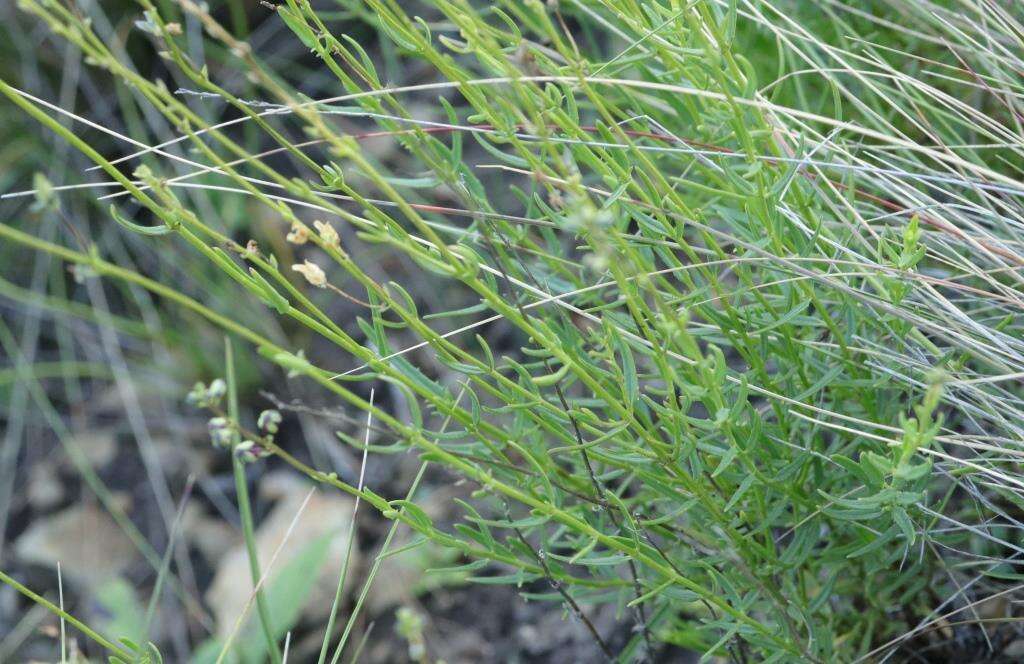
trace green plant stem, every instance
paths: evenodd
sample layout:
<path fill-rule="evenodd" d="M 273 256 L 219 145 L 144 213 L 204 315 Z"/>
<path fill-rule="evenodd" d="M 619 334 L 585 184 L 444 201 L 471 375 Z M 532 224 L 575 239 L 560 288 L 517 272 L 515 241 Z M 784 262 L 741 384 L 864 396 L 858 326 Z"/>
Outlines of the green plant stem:
<path fill-rule="evenodd" d="M 260 583 L 262 576 L 255 536 L 251 505 L 243 461 L 234 449 L 240 441 L 238 432 L 234 432 L 231 450 L 233 472 L 242 529 L 247 552 L 251 576 L 256 595 L 255 599 L 259 621 L 266 643 L 268 654 L 274 664 L 281 664 L 281 655 L 276 642 L 267 601 Z M 234 365 L 234 355 L 230 338 L 225 337 L 225 366 L 228 391 L 228 412 L 233 422 L 238 422 L 238 403 L 237 384 Z"/>
<path fill-rule="evenodd" d="M 124 650 L 61 608 L 22 584 L 2 571 L 0 571 L 0 581 L 10 586 L 37 604 L 42 606 L 80 631 L 86 636 L 108 651 L 126 662 L 132 660 L 132 654 Z"/>

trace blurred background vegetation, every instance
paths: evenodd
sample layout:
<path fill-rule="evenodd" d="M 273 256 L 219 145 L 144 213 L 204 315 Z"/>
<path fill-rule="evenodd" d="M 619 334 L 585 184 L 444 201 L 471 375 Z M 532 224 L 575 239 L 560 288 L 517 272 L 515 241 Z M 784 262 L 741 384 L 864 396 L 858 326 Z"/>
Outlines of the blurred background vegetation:
<path fill-rule="evenodd" d="M 111 282 L 102 289 L 47 255 L 25 252 L 0 240 L 0 444 L 0 567 L 57 602 L 56 563 L 62 564 L 66 608 L 106 634 L 131 634 L 141 624 L 189 477 L 198 478 L 178 535 L 181 586 L 166 594 L 155 635 L 167 661 L 185 661 L 191 653 L 217 655 L 213 635 L 229 630 L 251 587 L 244 557 L 239 558 L 241 534 L 229 459 L 211 452 L 204 415 L 183 403 L 191 384 L 223 374 L 224 337 L 195 316 L 142 290 Z M 579 626 L 564 623 L 556 606 L 519 606 L 511 589 L 483 585 L 467 591 L 459 578 L 440 574 L 424 577 L 424 569 L 451 563 L 451 554 L 426 546 L 383 568 L 353 642 L 372 632 L 364 654 L 375 662 L 408 659 L 409 638 L 426 629 L 433 654 L 453 661 L 487 659 L 498 653 L 591 653 L 594 644 Z M 0 3 L 0 78 L 97 124 L 92 128 L 53 113 L 105 155 L 126 154 L 131 148 L 98 127 L 157 144 L 178 133 L 125 83 L 87 66 L 77 49 L 10 2 Z M 46 239 L 81 249 L 94 242 L 109 259 L 176 286 L 275 340 L 292 339 L 314 356 L 325 348 L 323 341 L 261 308 L 241 304 L 234 289 L 214 278 L 217 269 L 190 251 L 163 261 L 145 241 L 112 224 L 103 190 L 0 199 L 3 221 Z M 297 629 L 292 661 L 307 661 L 321 633 L 344 553 L 350 500 L 318 497 L 306 506 L 272 598 L 284 624 Z M 305 455 L 354 482 L 360 460 L 333 435 L 338 429 L 361 437 L 365 420 L 340 410 L 318 406 L 323 396 L 295 381 L 272 394 L 258 391 L 267 383 L 253 349 L 239 346 L 236 359 L 241 400 L 245 409 L 270 408 L 279 400 L 300 403 L 281 433 L 305 448 Z M 9 103 L 0 103 L 0 193 L 22 191 L 47 181 L 55 186 L 107 179 L 87 170 L 93 163 Z M 309 96 L 334 95 L 337 83 L 272 11 L 256 0 L 209 2 L 212 13 L 245 37 L 267 65 Z M 143 13 L 133 0 L 80 1 L 72 4 L 91 19 L 96 32 L 139 73 L 176 89 L 190 84 L 165 66 L 138 25 Z M 6 587 L 0 589 L 0 662 L 52 660 L 56 641 L 53 618 Z M 242 243 L 250 238 L 269 244 L 286 262 L 295 248 L 285 243 L 264 207 L 247 196 L 188 188 L 180 196 L 198 210 L 223 222 Z M 308 488 L 275 465 L 261 464 L 254 501 L 261 542 L 277 544 Z M 359 14 L 339 8 L 323 13 L 372 52 L 395 83 L 418 80 Z M 367 481 L 394 496 L 406 492 L 418 465 L 415 459 L 388 455 L 367 468 Z M 377 277 L 407 280 L 410 266 L 399 257 L 349 236 Z M 193 58 L 220 76 L 224 53 L 201 37 L 198 22 L 182 18 Z M 434 470 L 425 483 L 427 500 L 444 516 L 453 477 Z M 423 283 L 416 295 L 427 306 L 457 307 L 464 294 Z M 389 524 L 364 519 L 356 533 L 358 550 L 377 550 Z M 374 160 L 401 168 L 403 159 L 393 138 L 364 141 Z M 328 312 L 356 333 L 352 303 L 337 298 Z M 226 117 L 223 102 L 204 98 L 194 106 L 209 119 Z M 403 412 L 402 398 L 378 384 L 377 401 Z M 248 126 L 237 135 L 249 147 L 260 146 L 261 137 Z M 228 80 L 228 87 L 245 99 L 253 88 L 245 80 Z M 179 15 L 172 2 L 161 3 L 170 16 Z M 420 115 L 438 115 L 425 101 Z"/>

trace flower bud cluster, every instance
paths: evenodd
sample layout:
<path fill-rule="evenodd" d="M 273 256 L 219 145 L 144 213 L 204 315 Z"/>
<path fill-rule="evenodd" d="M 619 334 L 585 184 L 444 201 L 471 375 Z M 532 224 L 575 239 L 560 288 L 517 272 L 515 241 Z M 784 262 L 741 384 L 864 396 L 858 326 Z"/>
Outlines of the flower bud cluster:
<path fill-rule="evenodd" d="M 211 382 L 209 386 L 201 382 L 197 382 L 188 394 L 186 398 L 186 402 L 201 408 L 210 408 L 219 406 L 219 405 L 226 393 L 226 382 L 222 379 L 218 378 Z"/>

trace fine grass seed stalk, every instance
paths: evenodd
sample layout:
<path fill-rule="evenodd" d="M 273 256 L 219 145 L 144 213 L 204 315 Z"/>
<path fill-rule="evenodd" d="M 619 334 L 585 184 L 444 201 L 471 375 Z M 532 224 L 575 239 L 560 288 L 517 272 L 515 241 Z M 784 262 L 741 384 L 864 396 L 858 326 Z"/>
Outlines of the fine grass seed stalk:
<path fill-rule="evenodd" d="M 656 662 L 674 647 L 739 662 L 848 662 L 993 656 L 1017 643 L 1021 573 L 1024 311 L 1024 9 L 998 0 L 825 0 L 496 1 L 291 0 L 276 3 L 136 1 L 130 53 L 156 52 L 167 76 L 146 77 L 74 1 L 18 0 L 20 12 L 79 50 L 92 75 L 126 91 L 123 114 L 161 118 L 172 134 L 125 133 L 0 81 L 7 108 L 37 122 L 93 162 L 99 171 L 64 187 L 36 178 L 34 215 L 57 215 L 56 202 L 91 186 L 107 212 L 104 233 L 46 236 L 22 218 L 0 222 L 2 244 L 51 255 L 107 288 L 143 290 L 229 340 L 215 380 L 195 386 L 188 401 L 208 413 L 211 441 L 230 458 L 254 590 L 256 657 L 279 663 L 289 625 L 274 625 L 255 545 L 248 464 L 270 456 L 331 491 L 346 492 L 394 523 L 354 606 L 343 601 L 341 577 L 318 659 L 338 661 L 398 524 L 457 556 L 455 570 L 474 583 L 513 585 L 525 599 L 554 602 L 592 639 L 595 659 Z M 311 458 L 277 433 L 286 415 L 271 409 L 250 420 L 238 401 L 242 370 L 279 393 L 289 377 L 326 401 L 365 413 L 365 437 L 338 433 L 357 455 L 408 452 L 423 462 L 406 499 L 380 495 L 369 482 L 341 480 L 326 458 Z M 437 522 L 413 499 L 428 464 L 472 486 L 454 524 Z M 158 645 L 102 635 L 1 571 L 0 579 L 47 608 L 118 661 L 157 661 Z M 298 46 L 296 70 L 248 40 L 244 11 L 260 12 Z M 397 627 L 414 660 L 431 661 L 422 615 L 404 607 Z M 172 270 L 127 260 L 99 242 L 113 228 Z M 90 142 L 101 131 L 122 141 L 128 156 L 112 157 Z M 79 304 L 55 299 L 64 316 L 86 316 Z M 134 330 L 124 311 L 107 323 Z M 167 278 L 177 264 L 190 279 Z M 297 73 L 316 70 L 315 86 Z"/>

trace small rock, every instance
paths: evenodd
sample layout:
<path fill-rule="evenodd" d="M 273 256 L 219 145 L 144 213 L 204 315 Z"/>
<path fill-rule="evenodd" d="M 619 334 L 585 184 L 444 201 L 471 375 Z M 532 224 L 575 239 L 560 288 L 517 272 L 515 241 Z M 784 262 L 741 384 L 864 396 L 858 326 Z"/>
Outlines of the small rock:
<path fill-rule="evenodd" d="M 105 511 L 94 505 L 79 505 L 36 520 L 34 524 L 18 538 L 15 544 L 15 555 L 24 562 L 54 568 L 60 561 L 63 578 L 87 587 L 94 587 L 116 576 L 131 564 L 135 557 L 134 545 Z"/>
<path fill-rule="evenodd" d="M 57 476 L 57 471 L 51 463 L 45 462 L 40 462 L 33 465 L 30 471 L 27 486 L 27 494 L 29 502 L 35 510 L 44 511 L 55 506 L 64 499 L 64 486 Z"/>
<path fill-rule="evenodd" d="M 278 573 L 310 545 L 325 536 L 330 536 L 325 564 L 318 570 L 310 570 L 318 579 L 311 596 L 303 602 L 303 615 L 309 617 L 326 615 L 330 609 L 346 552 L 354 502 L 350 497 L 330 490 L 317 490 L 310 498 L 278 555 L 273 567 L 268 570 L 271 561 L 310 491 L 311 485 L 296 478 L 271 475 L 260 481 L 263 493 L 268 489 L 278 497 L 277 504 L 257 527 L 255 536 L 260 565 L 267 577 L 263 587 L 272 587 Z M 250 599 L 253 587 L 246 547 L 241 538 L 236 538 L 234 546 L 221 558 L 214 578 L 205 596 L 215 618 L 218 636 L 222 638 L 231 632 Z M 353 546 L 346 587 L 351 584 L 358 561 L 359 546 Z"/>
<path fill-rule="evenodd" d="M 116 432 L 110 429 L 97 429 L 73 433 L 73 444 L 77 445 L 93 468 L 102 468 L 111 462 L 115 455 L 117 446 L 116 441 Z M 67 459 L 68 468 L 73 467 Z"/>
<path fill-rule="evenodd" d="M 230 525 L 220 518 L 208 516 L 201 507 L 194 503 L 186 505 L 182 518 L 181 529 L 184 541 L 196 546 L 210 564 L 215 564 L 236 544 L 236 532 Z"/>
<path fill-rule="evenodd" d="M 1017 639 L 1007 645 L 1004 649 L 1002 654 L 1010 661 L 1024 661 L 1024 639 Z"/>

